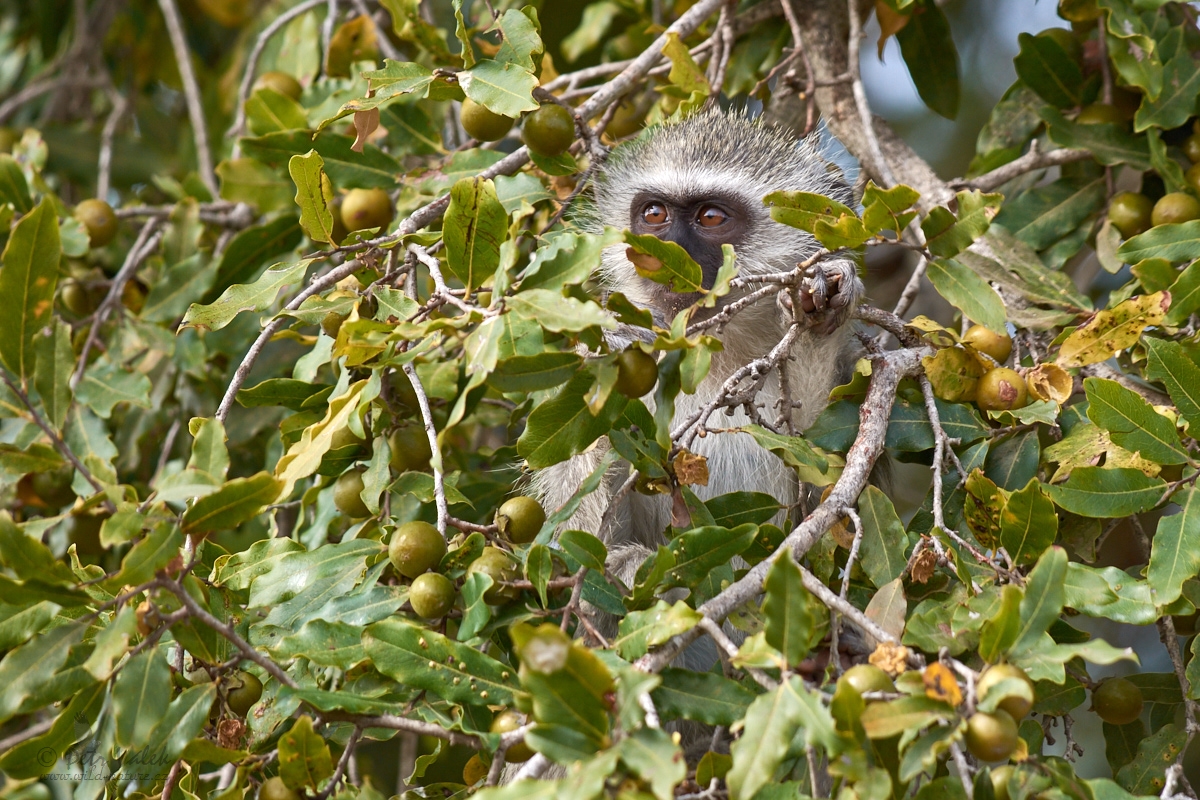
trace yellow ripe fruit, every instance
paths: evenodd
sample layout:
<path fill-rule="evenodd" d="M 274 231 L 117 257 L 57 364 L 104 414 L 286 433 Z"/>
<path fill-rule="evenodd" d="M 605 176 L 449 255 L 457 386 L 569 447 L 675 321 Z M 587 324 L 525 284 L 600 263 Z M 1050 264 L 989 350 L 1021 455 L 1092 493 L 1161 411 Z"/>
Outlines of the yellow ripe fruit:
<path fill-rule="evenodd" d="M 1200 218 L 1200 201 L 1189 194 L 1181 192 L 1175 192 L 1164 195 L 1154 206 L 1151 217 L 1152 226 L 1189 222 Z"/>
<path fill-rule="evenodd" d="M 445 540 L 434 525 L 421 521 L 411 521 L 398 527 L 393 534 L 389 544 L 389 557 L 396 570 L 405 577 L 415 578 L 438 564 L 447 551 Z"/>
<path fill-rule="evenodd" d="M 1011 664 L 997 664 L 985 671 L 977 683 L 976 690 L 980 699 L 985 698 L 989 690 L 1001 681 L 1011 678 L 1026 681 L 1032 693 L 1034 687 L 1032 682 L 1023 670 Z M 1032 702 L 1016 696 L 1008 696 L 997 706 L 1006 712 L 1016 721 L 1023 719 L 1029 712 L 1032 707 Z"/>
<path fill-rule="evenodd" d="M 347 231 L 353 231 L 372 228 L 386 229 L 393 217 L 394 211 L 391 199 L 385 190 L 377 188 L 371 189 L 352 189 L 342 199 L 340 213 L 341 219 Z"/>
<path fill-rule="evenodd" d="M 1006 334 L 997 333 L 982 325 L 974 324 L 963 335 L 962 341 L 977 351 L 986 354 L 996 361 L 1002 363 L 1007 360 L 1012 350 L 1012 339 Z"/>
<path fill-rule="evenodd" d="M 999 367 L 989 371 L 981 378 L 977 387 L 976 398 L 977 406 L 982 410 L 1012 410 L 1024 407 L 1028 399 L 1027 387 L 1023 378 L 1015 370 Z"/>
<path fill-rule="evenodd" d="M 992 714 L 977 712 L 968 719 L 965 740 L 969 751 L 977 758 L 986 762 L 994 762 L 1007 759 L 1018 746 L 1018 728 L 1012 717 L 1006 711 L 998 710 Z"/>

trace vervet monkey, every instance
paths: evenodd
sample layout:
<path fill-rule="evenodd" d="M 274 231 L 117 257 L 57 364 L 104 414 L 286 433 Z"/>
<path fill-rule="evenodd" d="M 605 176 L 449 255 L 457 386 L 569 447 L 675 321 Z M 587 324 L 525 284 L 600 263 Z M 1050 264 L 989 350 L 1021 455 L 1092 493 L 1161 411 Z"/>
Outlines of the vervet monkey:
<path fill-rule="evenodd" d="M 792 190 L 818 193 L 853 206 L 852 191 L 841 174 L 823 156 L 812 139 L 799 140 L 784 130 L 747 119 L 744 115 L 713 109 L 647 131 L 636 140 L 616 147 L 600 169 L 594 184 L 595 222 L 679 243 L 702 268 L 704 288 L 712 288 L 722 261 L 722 243 L 734 246 L 740 276 L 788 272 L 819 251 L 820 245 L 806 232 L 773 221 L 762 198 L 773 191 Z M 848 375 L 855 347 L 848 320 L 864 291 L 851 258 L 820 260 L 816 274 L 785 304 L 772 293 L 735 314 L 719 333 L 725 349 L 712 355 L 711 370 L 693 395 L 681 394 L 676 398 L 676 421 L 685 419 L 712 401 L 733 372 L 768 352 L 781 341 L 792 320 L 796 300 L 805 327 L 785 361 L 793 424 L 798 431 L 810 425 L 826 405 L 829 391 Z M 611 570 L 629 584 L 642 560 L 664 542 L 663 534 L 671 519 L 671 498 L 630 493 L 605 517 L 615 492 L 628 476 L 627 464 L 611 473 L 599 489 L 587 497 L 567 526 L 596 533 L 608 545 Z M 694 440 L 691 450 L 708 458 L 709 485 L 692 487 L 702 499 L 736 491 L 766 492 L 788 507 L 797 501 L 799 488 L 794 471 L 744 433 L 713 433 Z M 632 302 L 652 312 L 657 324 L 668 326 L 675 315 L 699 299 L 695 294 L 677 294 L 637 273 L 623 244 L 606 249 L 598 276 L 607 290 L 623 292 Z M 590 451 L 532 475 L 533 489 L 548 510 L 565 502 L 598 464 L 608 443 L 602 441 Z M 775 374 L 764 382 L 758 398 L 765 420 L 777 418 L 780 382 Z M 735 427 L 751 423 L 742 407 L 720 420 L 720 427 Z M 618 350 L 637 336 L 628 327 L 610 336 L 609 345 Z M 719 308 L 749 291 L 743 288 L 724 297 Z"/>

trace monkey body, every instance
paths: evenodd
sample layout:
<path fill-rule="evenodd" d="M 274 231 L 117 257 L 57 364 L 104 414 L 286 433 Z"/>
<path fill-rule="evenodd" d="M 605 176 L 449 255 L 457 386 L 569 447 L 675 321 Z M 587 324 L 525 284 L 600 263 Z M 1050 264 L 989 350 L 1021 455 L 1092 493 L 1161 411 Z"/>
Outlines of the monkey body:
<path fill-rule="evenodd" d="M 775 190 L 812 191 L 851 205 L 851 191 L 839 173 L 833 172 L 812 142 L 716 109 L 647 131 L 639 140 L 615 148 L 594 186 L 594 221 L 679 243 L 701 267 L 705 289 L 712 287 L 723 260 L 721 244 L 733 244 L 740 276 L 787 273 L 821 249 L 810 234 L 773 221 L 761 198 Z M 806 326 L 780 368 L 786 369 L 793 427 L 805 429 L 824 408 L 830 389 L 844 378 L 853 359 L 849 315 L 863 293 L 854 262 L 848 258 L 821 260 L 814 282 L 791 294 L 787 305 L 768 295 L 736 313 L 718 332 L 725 349 L 713 354 L 709 373 L 693 393 L 676 397 L 676 424 L 713 401 L 731 375 L 748 363 L 769 353 L 784 337 L 798 302 Z M 597 491 L 588 496 L 566 526 L 596 533 L 609 546 L 609 568 L 629 584 L 644 558 L 661 544 L 671 517 L 670 497 L 629 494 L 610 510 L 615 492 L 628 475 L 627 468 L 615 468 Z M 709 485 L 692 487 L 702 500 L 734 491 L 766 492 L 786 507 L 796 502 L 800 491 L 794 471 L 744 433 L 713 433 L 694 440 L 690 449 L 708 459 Z M 667 326 L 678 312 L 692 305 L 700 295 L 675 292 L 638 274 L 623 244 L 606 249 L 598 275 L 607 289 L 624 293 L 634 303 L 651 312 L 657 325 Z M 592 450 L 532 475 L 532 488 L 548 509 L 559 507 L 597 466 L 608 444 L 603 440 Z M 755 398 L 765 420 L 777 419 L 780 387 L 778 375 L 770 375 Z M 720 415 L 720 427 L 738 427 L 752 421 L 740 406 L 730 416 Z M 608 344 L 618 350 L 637 336 L 630 330 L 618 330 Z M 732 292 L 721 304 L 735 302 L 740 295 Z"/>

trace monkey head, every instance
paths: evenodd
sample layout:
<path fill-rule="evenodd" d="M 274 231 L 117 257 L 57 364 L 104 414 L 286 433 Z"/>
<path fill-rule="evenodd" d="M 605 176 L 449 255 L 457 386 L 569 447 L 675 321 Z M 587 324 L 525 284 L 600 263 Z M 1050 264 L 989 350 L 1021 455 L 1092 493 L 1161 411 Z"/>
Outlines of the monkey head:
<path fill-rule="evenodd" d="M 779 190 L 804 191 L 822 194 L 852 206 L 852 192 L 840 173 L 832 168 L 811 139 L 800 140 L 779 128 L 714 108 L 683 120 L 648 129 L 639 138 L 615 148 L 597 176 L 593 192 L 597 222 L 679 243 L 702 268 L 704 288 L 712 288 L 723 259 L 722 244 L 734 246 L 740 275 L 761 274 L 788 271 L 818 251 L 820 246 L 810 234 L 774 221 L 762 197 Z M 606 251 L 600 275 L 609 289 L 618 290 L 668 324 L 676 313 L 696 302 L 697 294 L 672 292 L 670 288 L 639 275 L 623 245 Z"/>

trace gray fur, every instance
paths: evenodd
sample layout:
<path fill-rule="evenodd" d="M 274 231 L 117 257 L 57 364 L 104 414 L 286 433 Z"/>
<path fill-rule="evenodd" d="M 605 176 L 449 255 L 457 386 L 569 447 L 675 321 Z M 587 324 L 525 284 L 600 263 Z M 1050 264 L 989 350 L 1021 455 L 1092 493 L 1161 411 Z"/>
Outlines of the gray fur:
<path fill-rule="evenodd" d="M 651 191 L 666 196 L 735 195 L 751 210 L 752 224 L 736 250 L 740 275 L 787 272 L 820 249 L 811 234 L 774 222 L 761 198 L 777 189 L 822 193 L 850 206 L 854 200 L 845 179 L 824 159 L 812 139 L 798 140 L 780 129 L 716 109 L 646 131 L 638 140 L 616 147 L 595 180 L 592 228 L 605 223 L 622 229 L 630 225 L 631 203 L 638 192 Z M 825 274 L 842 278 L 843 304 L 824 313 L 832 323 L 812 327 L 799 338 L 788 363 L 791 398 L 803 402 L 792 416 L 797 429 L 807 428 L 825 406 L 830 389 L 843 378 L 851 359 L 850 325 L 844 324 L 863 291 L 852 260 L 822 261 Z M 612 570 L 628 582 L 645 556 L 659 546 L 670 519 L 669 499 L 631 494 L 611 516 L 611 524 L 602 532 L 600 525 L 612 494 L 629 473 L 623 464 L 587 499 L 566 525 L 598 534 L 608 545 Z M 798 488 L 794 472 L 744 434 L 711 434 L 693 443 L 694 451 L 707 457 L 710 476 L 708 487 L 693 487 L 702 499 L 734 491 L 766 491 L 787 506 L 797 502 Z M 781 339 L 789 322 L 779 304 L 769 296 L 737 314 L 720 334 L 725 350 L 714 354 L 710 372 L 695 394 L 678 396 L 676 419 L 686 418 L 711 400 L 728 377 L 741 366 L 769 352 Z M 595 467 L 608 444 L 603 440 L 589 452 L 532 475 L 532 488 L 549 510 L 561 505 Z M 634 302 L 653 311 L 653 283 L 639 276 L 626 258 L 624 244 L 607 249 L 598 275 L 607 288 L 621 291 Z M 768 378 L 759 396 L 766 418 L 774 419 L 779 387 L 777 378 Z M 751 422 L 740 407 L 731 417 L 718 414 L 720 427 L 734 427 Z"/>

